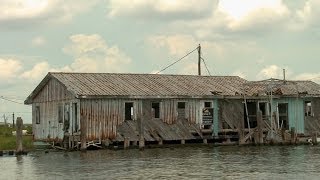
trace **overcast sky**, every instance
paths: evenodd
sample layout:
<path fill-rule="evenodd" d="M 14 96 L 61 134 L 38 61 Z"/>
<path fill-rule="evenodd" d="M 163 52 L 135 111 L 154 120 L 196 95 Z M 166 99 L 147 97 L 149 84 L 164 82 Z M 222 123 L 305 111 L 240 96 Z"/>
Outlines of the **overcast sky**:
<path fill-rule="evenodd" d="M 183 56 L 201 44 L 203 57 L 212 75 L 238 75 L 249 80 L 258 80 L 270 78 L 282 78 L 282 69 L 286 69 L 288 79 L 312 80 L 319 83 L 320 79 L 319 63 L 320 49 L 320 0 L 219 0 L 80 0 L 0 0 L 0 96 L 22 103 L 41 80 L 49 71 L 92 72 L 154 73 Z M 16 116 L 22 116 L 25 121 L 31 122 L 31 107 L 0 99 L 0 115 L 6 114 L 12 120 L 10 112 L 16 112 Z M 197 74 L 197 54 L 193 53 L 185 59 L 162 73 L 179 74 Z M 207 74 L 204 68 L 203 73 Z"/>

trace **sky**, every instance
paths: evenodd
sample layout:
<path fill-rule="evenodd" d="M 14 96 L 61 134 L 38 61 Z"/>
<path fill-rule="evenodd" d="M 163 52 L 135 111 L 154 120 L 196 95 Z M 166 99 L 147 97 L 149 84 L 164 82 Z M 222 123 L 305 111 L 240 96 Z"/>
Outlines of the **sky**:
<path fill-rule="evenodd" d="M 236 75 L 249 80 L 259 80 L 271 78 L 283 78 L 283 69 L 286 69 L 286 78 L 292 80 L 310 80 L 320 83 L 319 61 L 317 60 L 320 55 L 320 9 L 320 0 L 219 0 L 95 0 L 0 0 L 0 123 L 3 119 L 4 114 L 12 123 L 12 113 L 23 118 L 25 122 L 31 122 L 31 106 L 22 103 L 48 72 L 105 72 L 134 73 L 155 73 L 196 48 L 200 43 L 202 48 L 202 56 L 208 68 L 208 73 L 202 63 L 202 75 Z M 165 74 L 197 74 L 197 53 L 195 52 L 161 73 Z"/>

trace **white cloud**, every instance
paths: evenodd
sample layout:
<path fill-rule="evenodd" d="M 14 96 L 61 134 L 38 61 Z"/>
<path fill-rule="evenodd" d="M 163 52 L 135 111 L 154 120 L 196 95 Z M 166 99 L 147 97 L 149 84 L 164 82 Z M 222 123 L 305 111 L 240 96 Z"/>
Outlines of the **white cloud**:
<path fill-rule="evenodd" d="M 96 34 L 90 35 L 78 34 L 70 37 L 70 44 L 63 48 L 64 52 L 74 57 L 74 62 L 69 66 L 73 71 L 84 72 L 115 72 L 126 71 L 126 66 L 132 61 L 129 57 L 116 46 L 108 47 L 105 41 L 100 35 Z"/>
<path fill-rule="evenodd" d="M 180 19 L 186 19 L 201 17 L 205 16 L 211 12 L 213 5 L 215 1 L 211 0 L 200 0 L 202 1 L 194 0 L 188 0 L 188 2 L 181 0 L 152 0 L 154 1 L 146 0 L 110 0 L 109 3 L 110 12 L 108 14 L 109 17 L 123 16 L 130 17 L 139 17 L 144 19 L 147 18 L 157 19 L 161 18 Z"/>
<path fill-rule="evenodd" d="M 320 82 L 320 73 L 303 73 L 301 74 L 300 74 L 294 77 L 293 79 L 298 80 L 309 80 L 313 81 Z"/>
<path fill-rule="evenodd" d="M 318 0 L 309 0 L 305 2 L 304 7 L 296 12 L 297 20 L 296 25 L 295 27 L 300 30 L 302 29 L 302 30 L 306 28 L 311 26 L 318 25 L 320 21 L 319 22 L 320 11 L 318 7 L 320 6 L 320 1 Z"/>
<path fill-rule="evenodd" d="M 6 81 L 11 79 L 17 77 L 22 69 L 22 65 L 20 61 L 15 59 L 4 59 L 0 58 L 0 80 L 2 80 Z"/>
<path fill-rule="evenodd" d="M 238 76 L 245 79 L 247 78 L 247 76 L 245 72 L 240 70 L 237 70 L 232 73 L 230 74 L 233 76 Z"/>
<path fill-rule="evenodd" d="M 81 0 L 76 3 L 72 0 L 44 0 L 40 1 L 36 0 L 2 0 L 0 4 L 0 24 L 3 24 L 7 26 L 29 26 L 35 24 L 43 23 L 62 22 L 70 21 L 74 16 L 78 14 L 86 11 L 92 8 L 99 0 L 85 1 L 87 0 Z"/>
<path fill-rule="evenodd" d="M 282 68 L 276 65 L 271 65 L 264 68 L 258 73 L 257 78 L 260 79 L 266 79 L 270 78 L 283 79 L 283 69 L 285 69 L 286 79 L 289 79 L 292 75 L 293 74 L 290 69 L 291 68 L 286 67 Z"/>
<path fill-rule="evenodd" d="M 33 46 L 38 46 L 36 47 L 42 46 L 46 44 L 46 39 L 45 38 L 41 36 L 38 36 L 33 38 L 31 43 L 32 43 Z"/>

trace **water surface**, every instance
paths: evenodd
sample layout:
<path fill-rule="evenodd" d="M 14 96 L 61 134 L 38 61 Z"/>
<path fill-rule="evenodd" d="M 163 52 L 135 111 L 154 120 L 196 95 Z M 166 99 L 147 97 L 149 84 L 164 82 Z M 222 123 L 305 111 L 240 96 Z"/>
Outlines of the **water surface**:
<path fill-rule="evenodd" d="M 163 148 L 146 149 L 143 151 L 133 149 L 129 150 L 107 150 L 87 151 L 86 153 L 76 152 L 54 152 L 44 153 L 44 151 L 38 151 L 30 153 L 26 156 L 15 157 L 5 156 L 0 158 L 0 179 L 320 179 L 320 146 L 251 146 L 247 147 L 231 146 L 226 147 L 192 146 L 193 147 Z"/>

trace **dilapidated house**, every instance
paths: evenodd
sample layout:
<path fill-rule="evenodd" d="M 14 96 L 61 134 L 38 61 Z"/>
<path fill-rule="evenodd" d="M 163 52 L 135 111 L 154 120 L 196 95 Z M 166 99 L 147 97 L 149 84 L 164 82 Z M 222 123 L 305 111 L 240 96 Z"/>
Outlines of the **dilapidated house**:
<path fill-rule="evenodd" d="M 254 135 L 263 143 L 271 130 L 288 129 L 294 127 L 299 134 L 310 134 L 319 130 L 320 125 L 319 94 L 320 86 L 310 81 L 291 81 L 271 80 L 251 82 L 236 76 L 204 76 L 182 75 L 142 74 L 90 73 L 48 73 L 26 100 L 24 104 L 32 104 L 32 112 L 33 132 L 35 140 L 41 140 L 58 142 L 70 148 L 77 147 L 79 142 L 93 142 L 101 144 L 107 144 L 117 142 L 132 144 L 156 143 L 177 142 L 185 143 L 189 141 L 199 140 L 219 142 L 232 139 L 244 143 L 249 142 Z"/>
<path fill-rule="evenodd" d="M 114 141 L 122 141 L 126 138 L 133 142 L 143 139 L 148 142 L 156 141 L 156 142 L 199 139 L 206 139 L 218 134 L 222 126 L 219 120 L 219 115 L 226 119 L 231 116 L 241 120 L 243 114 L 232 115 L 232 108 L 224 112 L 219 111 L 219 99 L 227 99 L 241 93 L 242 84 L 248 82 L 240 77 L 232 76 L 209 76 L 175 75 L 137 74 L 82 73 L 48 73 L 47 75 L 24 102 L 32 105 L 33 132 L 35 140 L 70 141 L 80 141 L 80 134 L 85 134 L 86 141 L 94 141 L 103 142 L 107 140 Z M 228 106 L 230 100 L 220 106 Z"/>

